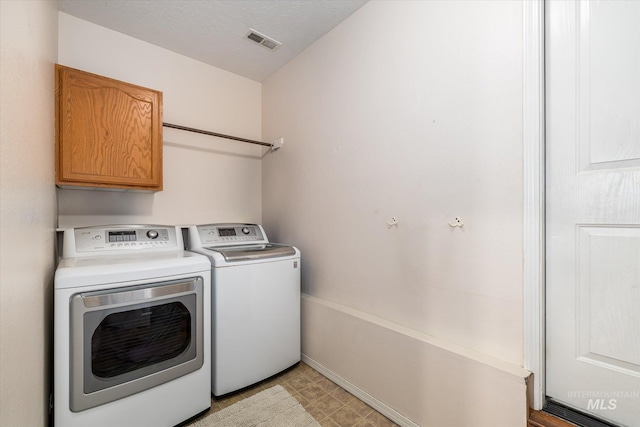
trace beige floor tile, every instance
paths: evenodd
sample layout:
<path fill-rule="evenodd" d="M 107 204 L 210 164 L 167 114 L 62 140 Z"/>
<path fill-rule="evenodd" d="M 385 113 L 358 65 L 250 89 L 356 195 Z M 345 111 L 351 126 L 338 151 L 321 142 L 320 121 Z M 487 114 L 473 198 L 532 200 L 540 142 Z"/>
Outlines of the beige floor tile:
<path fill-rule="evenodd" d="M 362 419 L 359 415 L 352 411 L 347 407 L 343 406 L 332 414 L 332 415 L 329 417 L 341 427 L 352 427 Z"/>
<path fill-rule="evenodd" d="M 296 367 L 296 369 L 298 369 L 302 372 L 317 372 L 316 370 L 312 368 L 307 364 L 301 361 Z"/>
<path fill-rule="evenodd" d="M 321 426 L 322 427 L 340 427 L 339 425 L 335 423 L 332 419 L 328 417 L 318 421 Z"/>
<path fill-rule="evenodd" d="M 304 375 L 300 375 L 300 376 L 295 377 L 287 381 L 296 391 L 299 391 L 310 386 L 314 384 L 308 377 Z"/>
<path fill-rule="evenodd" d="M 348 404 L 355 399 L 357 399 L 356 397 L 342 388 L 338 387 L 333 391 L 330 393 L 344 404 L 346 405 Z"/>
<path fill-rule="evenodd" d="M 292 395 L 298 394 L 299 390 L 291 385 L 289 382 L 283 382 L 279 384 Z"/>
<path fill-rule="evenodd" d="M 381 414 L 376 411 L 372 411 L 366 418 L 368 420 L 372 422 L 375 426 L 380 427 L 394 427 L 395 425 L 393 422 Z"/>
<path fill-rule="evenodd" d="M 376 424 L 373 423 L 369 420 L 365 418 L 363 418 L 353 427 L 377 427 Z"/>
<path fill-rule="evenodd" d="M 310 415 L 317 421 L 319 421 L 327 417 L 318 407 L 313 404 L 309 404 L 309 406 L 305 406 L 305 408 Z"/>
<path fill-rule="evenodd" d="M 372 413 L 374 410 L 373 408 L 356 398 L 353 398 L 347 405 L 348 407 L 359 415 L 365 417 Z"/>
<path fill-rule="evenodd" d="M 212 412 L 216 412 L 222 409 L 218 403 L 212 400 L 210 408 L 211 413 Z"/>
<path fill-rule="evenodd" d="M 327 394 L 322 388 L 314 384 L 305 388 L 299 392 L 302 396 L 309 400 L 309 401 L 314 402 Z"/>
<path fill-rule="evenodd" d="M 327 378 L 318 372 L 310 368 L 309 369 L 311 370 L 308 370 L 303 374 L 313 382 L 317 382 L 318 381 Z"/>
<path fill-rule="evenodd" d="M 341 402 L 332 396 L 328 394 L 318 399 L 313 404 L 318 407 L 325 415 L 329 416 L 335 412 L 343 406 Z"/>
<path fill-rule="evenodd" d="M 296 398 L 297 401 L 302 404 L 302 406 L 306 408 L 311 405 L 313 404 L 297 392 L 296 394 L 292 394 L 293 397 Z"/>
<path fill-rule="evenodd" d="M 315 383 L 328 393 L 330 393 L 338 389 L 340 387 L 332 381 L 326 378 L 324 378 L 319 380 Z"/>
<path fill-rule="evenodd" d="M 299 368 L 300 365 L 296 366 L 282 374 L 277 376 L 278 379 L 285 381 L 289 381 L 294 378 L 298 377 L 304 374 L 305 370 Z"/>

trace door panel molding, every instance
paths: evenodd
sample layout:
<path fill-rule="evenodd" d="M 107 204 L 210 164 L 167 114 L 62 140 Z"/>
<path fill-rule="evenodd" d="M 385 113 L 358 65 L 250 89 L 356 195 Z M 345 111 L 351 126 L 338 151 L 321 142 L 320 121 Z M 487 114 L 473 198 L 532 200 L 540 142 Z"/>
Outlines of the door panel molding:
<path fill-rule="evenodd" d="M 627 74 L 636 70 L 633 64 L 634 56 L 625 51 L 621 51 L 611 48 L 610 40 L 600 30 L 601 25 L 592 25 L 592 9 L 596 6 L 590 1 L 581 0 L 575 4 L 576 10 L 576 81 L 577 131 L 576 151 L 579 156 L 577 163 L 580 172 L 586 172 L 607 169 L 640 167 L 640 150 L 636 142 L 625 138 L 633 124 L 632 118 L 640 113 L 639 104 L 634 101 L 636 91 L 623 85 L 616 85 L 615 82 L 627 82 L 631 80 Z M 608 105 L 608 101 L 614 103 L 622 103 L 629 112 L 626 120 L 620 119 L 619 114 L 614 115 L 608 107 L 599 108 Z M 592 56 L 607 58 L 607 64 L 616 64 L 608 66 L 600 66 L 593 70 Z M 630 39 L 637 37 L 633 29 L 620 23 L 618 29 Z M 607 81 L 607 87 L 594 85 L 598 81 Z M 597 129 L 607 129 L 605 134 Z M 610 149 L 611 144 L 615 145 L 615 150 Z M 604 122 L 605 126 L 594 126 Z"/>
<path fill-rule="evenodd" d="M 638 280 L 640 268 L 640 226 L 624 224 L 576 224 L 576 299 L 578 303 L 576 314 L 578 360 L 632 376 L 640 377 L 640 362 L 627 343 L 640 342 L 640 331 L 633 329 L 631 335 L 623 333 L 624 328 L 614 326 L 624 324 L 625 320 L 633 316 L 633 308 L 624 306 L 621 301 L 634 299 L 633 289 Z M 604 261 L 596 265 L 595 260 Z M 637 307 L 638 303 L 631 306 Z"/>

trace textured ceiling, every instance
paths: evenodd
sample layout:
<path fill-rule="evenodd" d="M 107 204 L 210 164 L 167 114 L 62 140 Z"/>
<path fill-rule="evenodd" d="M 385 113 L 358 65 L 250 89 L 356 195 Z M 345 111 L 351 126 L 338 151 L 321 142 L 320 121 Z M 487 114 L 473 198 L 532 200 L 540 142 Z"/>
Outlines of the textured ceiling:
<path fill-rule="evenodd" d="M 111 29 L 200 61 L 257 81 L 262 81 L 365 4 L 366 0 L 58 0 L 59 10 L 68 14 Z M 250 28 L 283 44 L 277 49 L 272 51 L 245 39 Z"/>

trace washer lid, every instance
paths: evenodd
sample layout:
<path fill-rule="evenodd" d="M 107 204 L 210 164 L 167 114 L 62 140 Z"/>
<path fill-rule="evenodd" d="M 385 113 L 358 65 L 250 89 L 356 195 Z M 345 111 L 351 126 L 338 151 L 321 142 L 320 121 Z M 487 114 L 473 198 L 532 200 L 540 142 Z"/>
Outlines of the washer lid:
<path fill-rule="evenodd" d="M 248 245 L 233 247 L 222 248 L 210 247 L 204 248 L 221 253 L 227 262 L 250 261 L 257 260 L 290 256 L 296 255 L 296 250 L 291 246 L 276 244 L 268 244 L 266 245 L 258 245 L 252 246 Z"/>

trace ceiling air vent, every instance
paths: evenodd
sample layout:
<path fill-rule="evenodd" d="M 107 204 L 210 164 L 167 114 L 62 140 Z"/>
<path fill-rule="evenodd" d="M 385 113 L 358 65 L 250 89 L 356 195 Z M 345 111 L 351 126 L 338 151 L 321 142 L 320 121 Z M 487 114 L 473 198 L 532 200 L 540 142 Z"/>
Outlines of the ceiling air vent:
<path fill-rule="evenodd" d="M 275 50 L 283 44 L 262 34 L 252 29 L 246 34 L 246 38 L 270 50 Z"/>

